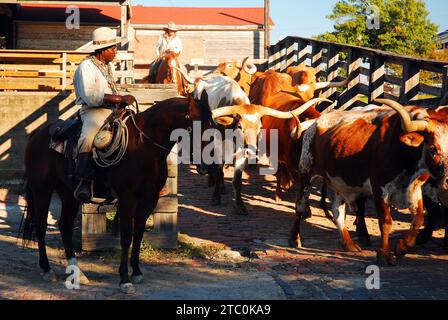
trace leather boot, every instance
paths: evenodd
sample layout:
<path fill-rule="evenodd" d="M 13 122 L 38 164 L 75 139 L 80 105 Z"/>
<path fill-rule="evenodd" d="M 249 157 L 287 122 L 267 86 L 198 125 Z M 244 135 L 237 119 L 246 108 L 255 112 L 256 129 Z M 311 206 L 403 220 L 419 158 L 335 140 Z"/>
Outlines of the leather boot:
<path fill-rule="evenodd" d="M 79 182 L 74 192 L 74 197 L 79 201 L 83 203 L 90 201 L 92 194 L 91 190 L 92 186 L 93 174 L 93 161 L 91 153 L 79 153 L 74 174 L 76 181 L 80 181 Z"/>

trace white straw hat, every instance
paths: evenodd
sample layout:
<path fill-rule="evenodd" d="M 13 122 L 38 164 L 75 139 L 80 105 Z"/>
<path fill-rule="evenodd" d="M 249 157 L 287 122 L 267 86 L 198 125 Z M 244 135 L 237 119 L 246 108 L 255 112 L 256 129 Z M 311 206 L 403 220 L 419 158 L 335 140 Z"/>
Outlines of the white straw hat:
<path fill-rule="evenodd" d="M 166 30 L 179 31 L 179 30 L 174 22 L 173 23 L 172 21 L 168 23 L 167 27 L 164 28 L 164 30 Z"/>
<path fill-rule="evenodd" d="M 92 51 L 96 51 L 96 50 L 112 46 L 117 44 L 121 42 L 121 40 L 117 37 L 117 33 L 116 30 L 106 27 L 101 27 L 94 30 L 92 36 L 92 44 L 89 49 Z"/>

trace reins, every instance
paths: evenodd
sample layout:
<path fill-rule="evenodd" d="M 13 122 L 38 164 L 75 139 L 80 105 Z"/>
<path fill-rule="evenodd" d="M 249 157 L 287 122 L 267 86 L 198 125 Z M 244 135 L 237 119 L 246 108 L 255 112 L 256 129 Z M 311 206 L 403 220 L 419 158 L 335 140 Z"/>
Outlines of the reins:
<path fill-rule="evenodd" d="M 137 124 L 133 113 L 132 115 L 131 113 L 130 117 L 134 126 L 138 132 L 140 136 L 140 138 L 141 142 L 144 138 L 149 141 L 155 146 L 163 150 L 177 155 L 177 153 L 175 153 L 171 150 L 161 145 L 154 141 L 155 139 L 153 138 L 149 135 L 144 132 Z M 190 124 L 187 128 L 189 135 L 192 131 L 192 124 Z M 191 117 L 188 110 L 188 112 L 185 116 L 186 119 L 190 121 Z"/>

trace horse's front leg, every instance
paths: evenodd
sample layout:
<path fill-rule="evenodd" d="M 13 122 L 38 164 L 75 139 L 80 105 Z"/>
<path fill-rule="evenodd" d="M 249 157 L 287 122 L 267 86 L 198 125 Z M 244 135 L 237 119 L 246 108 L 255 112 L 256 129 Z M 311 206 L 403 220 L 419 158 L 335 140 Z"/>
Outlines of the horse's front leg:
<path fill-rule="evenodd" d="M 132 224 L 134 215 L 136 208 L 136 198 L 130 195 L 125 196 L 119 196 L 119 203 L 117 212 L 120 218 L 120 231 L 121 253 L 121 261 L 119 269 L 120 279 L 120 288 L 122 292 L 129 294 L 135 293 L 135 289 L 130 280 L 128 272 L 128 260 L 129 248 L 131 244 L 132 240 Z"/>
<path fill-rule="evenodd" d="M 140 269 L 139 264 L 139 259 L 141 244 L 143 238 L 146 222 L 149 216 L 154 210 L 157 203 L 157 199 L 151 200 L 145 197 L 143 202 L 141 200 L 136 210 L 136 215 L 134 219 L 133 242 L 132 246 L 131 259 L 130 263 L 133 271 L 131 278 L 133 284 L 138 284 L 143 282 L 143 275 Z"/>

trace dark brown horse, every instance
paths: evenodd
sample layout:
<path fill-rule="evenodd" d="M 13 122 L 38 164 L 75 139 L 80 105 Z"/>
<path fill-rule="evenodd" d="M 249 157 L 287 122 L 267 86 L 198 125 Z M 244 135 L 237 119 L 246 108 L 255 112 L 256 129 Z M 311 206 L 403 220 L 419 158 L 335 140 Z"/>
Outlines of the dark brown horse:
<path fill-rule="evenodd" d="M 127 294 L 136 291 L 131 282 L 140 283 L 143 279 L 139 266 L 140 248 L 146 221 L 155 208 L 159 198 L 159 193 L 167 181 L 167 157 L 175 142 L 169 140 L 172 130 L 183 128 L 192 128 L 192 121 L 201 119 L 204 124 L 210 119 L 210 111 L 201 109 L 192 98 L 173 98 L 161 102 L 146 111 L 135 116 L 135 124 L 129 119 L 127 123 L 129 131 L 129 143 L 123 159 L 116 165 L 107 169 L 105 175 L 109 185 L 118 197 L 118 208 L 117 213 L 120 222 L 121 262 L 119 269 L 121 290 Z M 72 240 L 74 221 L 80 205 L 73 195 L 73 189 L 67 181 L 68 160 L 62 155 L 48 148 L 50 140 L 48 125 L 35 133 L 26 146 L 25 161 L 26 170 L 27 208 L 25 215 L 24 240 L 31 239 L 33 228 L 36 233 L 39 250 L 39 264 L 43 272 L 44 280 L 55 281 L 56 277 L 49 264 L 46 252 L 45 240 L 48 211 L 52 195 L 55 190 L 61 198 L 62 206 L 59 227 L 69 265 L 77 265 Z M 133 244 L 130 262 L 133 272 L 130 280 L 128 273 L 128 254 L 131 241 Z"/>

